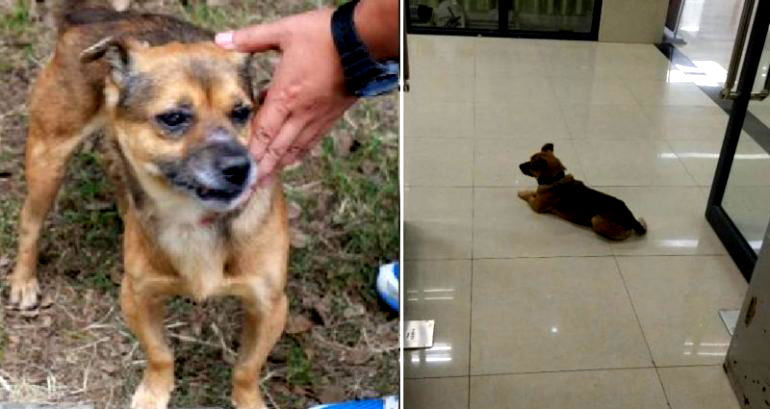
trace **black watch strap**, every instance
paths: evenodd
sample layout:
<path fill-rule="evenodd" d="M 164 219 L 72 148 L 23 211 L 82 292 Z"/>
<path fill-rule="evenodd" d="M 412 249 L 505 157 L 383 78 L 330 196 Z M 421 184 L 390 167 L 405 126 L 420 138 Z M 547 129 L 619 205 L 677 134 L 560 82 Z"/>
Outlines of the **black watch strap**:
<path fill-rule="evenodd" d="M 353 0 L 338 7 L 332 15 L 331 24 L 332 37 L 341 60 L 347 91 L 354 95 L 358 95 L 363 88 L 380 74 L 381 70 L 377 62 L 373 60 L 367 48 L 356 32 L 353 17 L 356 4 L 359 0 Z"/>

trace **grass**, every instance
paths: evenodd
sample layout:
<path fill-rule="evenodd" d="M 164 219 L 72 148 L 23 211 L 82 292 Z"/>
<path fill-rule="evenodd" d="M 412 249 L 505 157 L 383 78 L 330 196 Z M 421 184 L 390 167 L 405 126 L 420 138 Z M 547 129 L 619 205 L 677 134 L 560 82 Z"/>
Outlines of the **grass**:
<path fill-rule="evenodd" d="M 312 366 L 305 352 L 302 347 L 301 343 L 291 338 L 289 338 L 290 347 L 287 362 L 287 380 L 290 385 L 305 386 L 312 385 L 315 378 Z"/>
<path fill-rule="evenodd" d="M 273 408 L 304 408 L 319 402 L 326 387 L 339 386 L 346 400 L 395 393 L 398 387 L 398 318 L 379 303 L 373 288 L 378 265 L 398 258 L 398 125 L 397 96 L 360 101 L 301 166 L 284 173 L 284 184 L 291 209 L 292 245 L 288 289 L 291 319 L 308 319 L 313 326 L 282 336 L 266 364 L 262 389 Z M 38 270 L 44 293 L 54 298 L 54 305 L 33 318 L 0 313 L 0 375 L 12 384 L 14 399 L 41 399 L 57 403 L 95 402 L 98 408 L 123 408 L 140 379 L 144 356 L 120 315 L 117 296 L 121 271 L 120 241 L 122 226 L 112 199 L 114 192 L 102 169 L 99 143 L 88 143 L 73 157 L 55 208 L 45 224 Z M 51 49 L 52 29 L 30 18 L 24 2 L 0 14 L 0 151 L 0 170 L 12 174 L 0 179 L 0 290 L 16 256 L 16 225 L 23 198 L 23 150 L 27 116 L 23 108 L 28 88 Z M 179 297 L 168 302 L 166 325 L 176 359 L 176 382 L 172 407 L 226 406 L 229 399 L 230 369 L 239 345 L 240 309 L 235 299 L 216 299 L 197 304 Z M 173 2 L 138 2 L 136 7 L 177 15 L 216 30 L 267 21 L 317 6 L 305 0 L 274 2 L 250 0 L 215 9 L 196 1 L 185 7 Z M 256 58 L 262 80 L 269 78 L 275 58 L 272 54 Z M 9 399 L 0 387 L 0 401 Z"/>
<path fill-rule="evenodd" d="M 235 27 L 247 24 L 249 21 L 248 13 L 237 13 L 232 9 L 209 7 L 206 2 L 190 1 L 187 6 L 178 5 L 187 20 L 201 26 L 207 27 L 214 30 L 221 30 L 227 28 L 231 25 Z M 240 5 L 236 5 L 235 8 L 241 11 L 246 11 Z"/>
<path fill-rule="evenodd" d="M 340 236 L 340 249 L 329 256 L 322 251 L 326 243 L 318 239 L 311 238 L 307 246 L 296 251 L 294 258 L 303 271 L 323 271 L 332 290 L 354 286 L 371 302 L 375 297 L 373 286 L 378 265 L 398 258 L 391 250 L 398 248 L 398 189 L 397 160 L 392 153 L 385 152 L 388 148 L 376 134 L 362 139 L 356 150 L 343 160 L 336 156 L 334 140 L 328 139 L 323 142 L 321 159 L 325 170 L 322 174 L 323 187 L 331 189 L 344 198 L 336 212 L 328 217 L 328 222 Z M 321 195 L 293 194 L 292 198 L 298 201 L 303 208 L 321 207 L 319 200 L 329 200 Z M 308 224 L 321 215 L 306 213 L 303 220 Z M 383 173 L 372 170 L 370 174 L 362 169 L 370 166 L 390 171 Z M 354 258 L 354 262 L 343 262 Z"/>
<path fill-rule="evenodd" d="M 16 248 L 17 240 L 16 230 L 21 206 L 21 202 L 17 201 L 0 201 L 0 248 L 5 249 Z"/>
<path fill-rule="evenodd" d="M 23 33 L 29 30 L 32 22 L 31 14 L 28 6 L 29 2 L 22 0 L 16 0 L 12 8 L 4 13 L 0 14 L 0 31 L 10 35 Z"/>
<path fill-rule="evenodd" d="M 104 174 L 102 162 L 95 146 L 76 153 L 70 163 L 70 178 L 62 190 L 58 203 L 60 209 L 61 221 L 64 225 L 76 228 L 82 233 L 69 239 L 68 243 L 79 253 L 89 255 L 74 263 L 68 263 L 68 268 L 64 273 L 72 279 L 74 284 L 106 291 L 117 292 L 117 287 L 111 277 L 112 269 L 120 263 L 115 247 L 121 237 L 122 225 L 116 206 L 113 201 L 114 191 Z M 62 229 L 52 228 L 54 238 L 66 239 L 62 236 L 71 234 L 71 229 Z"/>

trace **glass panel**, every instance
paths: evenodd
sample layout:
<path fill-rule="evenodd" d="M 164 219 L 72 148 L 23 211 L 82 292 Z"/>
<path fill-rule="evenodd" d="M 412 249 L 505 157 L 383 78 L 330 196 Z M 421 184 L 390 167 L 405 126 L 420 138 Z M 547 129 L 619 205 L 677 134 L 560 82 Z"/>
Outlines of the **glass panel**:
<path fill-rule="evenodd" d="M 455 29 L 471 29 L 494 30 L 498 29 L 498 21 L 497 0 L 409 0 L 410 18 L 413 26 Z"/>
<path fill-rule="evenodd" d="M 723 207 L 729 216 L 755 251 L 759 252 L 770 217 L 770 156 L 767 151 L 770 147 L 770 97 L 764 101 L 751 101 L 748 110 L 759 122 L 747 114 L 744 129 L 751 132 L 751 137 L 746 131 L 741 135 L 723 199 Z M 766 40 L 765 50 L 755 83 L 754 91 L 758 92 L 765 86 L 770 62 L 770 41 Z"/>
<path fill-rule="evenodd" d="M 498 5 L 503 4 L 508 10 L 507 20 L 510 31 L 572 32 L 591 33 L 595 0 L 409 0 L 410 19 L 413 26 L 452 29 L 497 30 L 499 26 L 499 16 Z"/>
<path fill-rule="evenodd" d="M 770 37 L 766 41 L 761 64 L 757 76 L 755 83 L 754 92 L 760 92 L 767 84 L 767 78 L 769 74 L 768 69 L 770 65 Z M 768 98 L 763 101 L 752 101 L 749 106 L 749 112 L 758 118 L 765 126 L 770 127 L 770 98 Z"/>
<path fill-rule="evenodd" d="M 509 19 L 509 29 L 514 30 L 539 31 L 562 31 L 586 33 L 590 33 L 593 19 L 594 0 L 513 0 L 513 5 Z"/>
<path fill-rule="evenodd" d="M 747 134 L 743 133 L 740 138 L 728 181 L 722 206 L 741 233 L 757 253 L 761 247 L 765 230 L 770 220 L 770 155 Z M 764 137 L 770 139 L 770 133 Z"/>

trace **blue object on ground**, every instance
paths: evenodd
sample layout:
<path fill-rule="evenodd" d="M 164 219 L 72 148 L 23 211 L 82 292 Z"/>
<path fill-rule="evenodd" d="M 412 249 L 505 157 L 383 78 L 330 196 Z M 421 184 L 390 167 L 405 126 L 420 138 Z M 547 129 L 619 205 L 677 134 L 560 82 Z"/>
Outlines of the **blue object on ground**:
<path fill-rule="evenodd" d="M 399 401 L 398 396 L 389 396 L 387 397 L 378 399 L 364 400 L 319 405 L 309 408 L 311 409 L 399 409 Z"/>
<path fill-rule="evenodd" d="M 399 311 L 399 278 L 400 274 L 398 261 L 380 266 L 376 284 L 377 291 L 380 296 L 385 302 L 389 306 L 395 311 Z"/>

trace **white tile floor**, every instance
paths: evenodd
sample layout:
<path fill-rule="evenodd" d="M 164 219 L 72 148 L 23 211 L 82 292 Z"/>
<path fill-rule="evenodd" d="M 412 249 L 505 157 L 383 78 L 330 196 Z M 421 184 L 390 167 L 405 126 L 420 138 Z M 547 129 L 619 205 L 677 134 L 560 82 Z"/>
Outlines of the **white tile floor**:
<path fill-rule="evenodd" d="M 531 40 L 409 36 L 412 92 L 405 96 L 405 311 L 407 319 L 436 319 L 435 347 L 406 353 L 405 409 L 619 408 L 739 409 L 720 366 L 729 338 L 718 316 L 718 309 L 740 307 L 746 284 L 704 218 L 706 197 L 727 116 L 693 84 L 665 80 L 682 77 L 653 46 Z M 590 185 L 621 198 L 650 225 L 648 236 L 614 244 L 601 239 L 591 232 L 551 216 L 534 214 L 515 192 L 535 183 L 519 173 L 517 166 L 548 141 L 570 172 Z M 741 148 L 754 171 L 770 164 L 770 160 L 749 159 L 756 151 L 749 146 Z"/>

